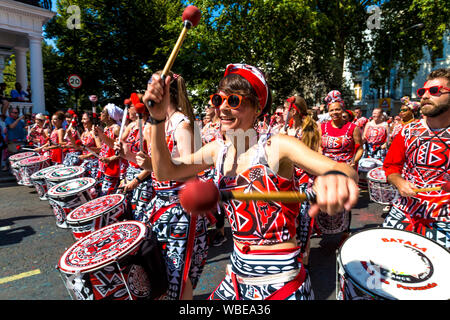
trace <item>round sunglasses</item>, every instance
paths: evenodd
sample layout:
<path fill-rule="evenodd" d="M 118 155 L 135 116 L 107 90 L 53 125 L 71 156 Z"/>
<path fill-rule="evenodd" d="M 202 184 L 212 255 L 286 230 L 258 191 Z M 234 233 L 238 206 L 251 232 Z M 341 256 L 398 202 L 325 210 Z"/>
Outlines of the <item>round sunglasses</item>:
<path fill-rule="evenodd" d="M 227 103 L 231 109 L 236 109 L 240 107 L 241 103 L 241 102 L 246 98 L 238 94 L 232 94 L 227 96 L 217 93 L 210 96 L 211 102 L 213 106 L 217 108 L 221 106 L 226 99 Z"/>

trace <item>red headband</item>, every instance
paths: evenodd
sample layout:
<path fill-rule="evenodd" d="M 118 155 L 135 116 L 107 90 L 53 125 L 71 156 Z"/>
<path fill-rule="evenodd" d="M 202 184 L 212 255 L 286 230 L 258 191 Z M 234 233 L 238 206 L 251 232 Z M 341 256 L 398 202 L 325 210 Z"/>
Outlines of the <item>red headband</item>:
<path fill-rule="evenodd" d="M 241 76 L 247 80 L 251 85 L 254 89 L 259 99 L 262 111 L 266 105 L 268 98 L 268 87 L 264 76 L 260 70 L 252 66 L 243 64 L 228 64 L 224 76 L 224 77 L 230 74 L 237 74 Z"/>
<path fill-rule="evenodd" d="M 290 103 L 289 108 L 289 112 L 293 106 L 300 114 L 301 112 L 297 106 L 296 106 L 294 102 L 295 102 L 295 97 L 293 96 L 289 98 L 286 101 Z"/>

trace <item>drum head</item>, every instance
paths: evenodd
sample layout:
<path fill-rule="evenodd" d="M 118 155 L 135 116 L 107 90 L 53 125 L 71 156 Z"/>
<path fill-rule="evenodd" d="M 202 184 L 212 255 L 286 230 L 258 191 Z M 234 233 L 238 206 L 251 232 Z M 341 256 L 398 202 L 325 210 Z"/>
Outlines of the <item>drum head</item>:
<path fill-rule="evenodd" d="M 35 152 L 23 152 L 10 156 L 9 159 L 11 161 L 18 161 L 29 157 L 36 156 L 39 154 Z"/>
<path fill-rule="evenodd" d="M 49 171 L 54 170 L 58 168 L 63 167 L 63 165 L 62 164 L 58 164 L 53 166 L 47 167 L 36 172 L 32 174 L 30 178 L 31 180 L 35 180 L 44 179 L 46 173 L 51 172 Z"/>
<path fill-rule="evenodd" d="M 450 278 L 447 274 L 450 263 L 450 254 L 445 248 L 426 238 L 413 232 L 387 228 L 377 228 L 361 231 L 351 236 L 342 245 L 338 253 L 338 262 L 343 268 L 347 276 L 357 284 L 369 292 L 384 299 L 401 300 L 423 300 L 450 299 Z"/>
<path fill-rule="evenodd" d="M 77 273 L 84 273 L 93 271 L 101 268 L 123 257 L 135 249 L 144 239 L 147 231 L 147 227 L 144 223 L 137 221 L 126 221 L 109 225 L 90 234 L 73 244 L 61 257 L 58 264 L 59 269 L 63 272 L 72 274 Z"/>
<path fill-rule="evenodd" d="M 387 183 L 385 172 L 382 167 L 378 167 L 369 171 L 367 175 L 367 178 L 372 181 L 384 183 Z"/>
<path fill-rule="evenodd" d="M 69 167 L 64 167 L 58 168 L 49 172 L 45 175 L 45 179 L 52 181 L 68 180 L 79 177 L 81 175 L 85 172 L 84 168 L 80 166 L 71 166 Z"/>
<path fill-rule="evenodd" d="M 21 166 L 30 166 L 44 162 L 48 161 L 51 159 L 47 156 L 42 156 L 38 155 L 40 156 L 34 156 L 23 159 L 19 161 L 18 160 L 18 165 Z"/>
<path fill-rule="evenodd" d="M 107 195 L 90 201 L 80 206 L 71 212 L 67 217 L 68 223 L 73 222 L 81 222 L 94 219 L 99 216 L 115 208 L 123 202 L 125 198 L 125 196 L 121 194 L 114 194 L 110 195 Z"/>
<path fill-rule="evenodd" d="M 370 158 L 364 158 L 360 160 L 358 164 L 358 168 L 363 169 L 367 171 L 369 171 L 369 170 L 383 165 L 383 162 L 379 160 Z"/>
<path fill-rule="evenodd" d="M 83 178 L 74 179 L 65 181 L 54 186 L 49 189 L 47 195 L 52 198 L 62 198 L 79 193 L 88 189 L 95 185 L 96 181 L 95 179 L 88 177 L 81 177 Z"/>

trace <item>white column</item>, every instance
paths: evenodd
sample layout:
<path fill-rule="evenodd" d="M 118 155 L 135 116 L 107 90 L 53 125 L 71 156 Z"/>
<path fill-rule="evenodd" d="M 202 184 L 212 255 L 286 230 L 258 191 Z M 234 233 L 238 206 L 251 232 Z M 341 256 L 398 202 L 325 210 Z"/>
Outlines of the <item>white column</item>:
<path fill-rule="evenodd" d="M 42 50 L 41 46 L 42 40 L 42 36 L 35 36 L 29 35 L 30 59 L 30 66 L 31 86 L 32 100 L 33 106 L 32 113 L 41 113 L 45 112 L 45 106 L 44 83 L 43 73 Z"/>
<path fill-rule="evenodd" d="M 23 90 L 27 90 L 26 89 L 28 85 L 28 80 L 27 65 L 26 56 L 27 48 L 17 47 L 15 47 L 14 50 L 15 54 L 16 66 L 16 82 L 20 82 Z"/>
<path fill-rule="evenodd" d="M 4 62 L 5 60 L 5 56 L 1 55 L 0 56 L 0 83 L 4 82 L 4 76 L 3 74 L 5 66 Z"/>

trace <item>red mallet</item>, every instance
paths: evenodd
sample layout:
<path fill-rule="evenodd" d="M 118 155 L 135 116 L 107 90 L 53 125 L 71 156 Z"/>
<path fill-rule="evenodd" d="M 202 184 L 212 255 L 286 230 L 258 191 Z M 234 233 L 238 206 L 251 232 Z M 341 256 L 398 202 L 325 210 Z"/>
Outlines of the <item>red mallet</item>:
<path fill-rule="evenodd" d="M 203 181 L 199 179 L 191 179 L 185 183 L 184 187 L 179 191 L 179 197 L 180 203 L 184 209 L 188 212 L 193 214 L 202 213 L 210 211 L 215 208 L 219 200 L 219 192 L 217 188 L 211 180 Z"/>
<path fill-rule="evenodd" d="M 196 7 L 192 5 L 186 7 L 182 15 L 183 24 L 183 28 L 173 49 L 170 55 L 162 72 L 161 77 L 163 81 L 171 69 L 181 47 L 182 43 L 183 43 L 189 29 L 193 27 L 197 26 L 201 18 L 201 14 L 200 10 Z M 152 101 L 148 101 L 148 107 L 151 107 L 153 103 Z"/>
<path fill-rule="evenodd" d="M 442 191 L 446 192 L 450 192 L 450 181 L 447 181 L 446 183 L 441 186 L 426 188 L 421 188 L 413 189 L 413 191 L 417 193 L 421 192 L 438 191 L 444 190 Z"/>
<path fill-rule="evenodd" d="M 241 201 L 269 201 L 297 203 L 305 201 L 315 202 L 315 193 L 313 190 L 309 190 L 305 193 L 301 193 L 294 191 L 264 192 L 252 192 L 246 193 L 238 191 L 219 191 L 214 183 L 210 181 L 204 181 L 197 179 L 193 179 L 186 182 L 184 187 L 179 193 L 179 197 L 180 203 L 185 210 L 192 213 L 205 212 L 214 209 L 219 201 L 227 201 L 233 199 Z"/>

